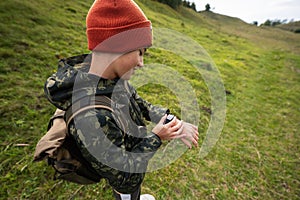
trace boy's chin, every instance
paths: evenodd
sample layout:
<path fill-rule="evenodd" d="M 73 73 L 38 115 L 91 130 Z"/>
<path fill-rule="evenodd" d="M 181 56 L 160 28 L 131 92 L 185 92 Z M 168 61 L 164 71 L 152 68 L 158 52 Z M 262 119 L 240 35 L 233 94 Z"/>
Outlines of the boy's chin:
<path fill-rule="evenodd" d="M 120 78 L 124 80 L 129 80 L 132 76 L 133 74 L 134 76 L 134 71 L 130 72 L 132 71 L 130 71 L 126 73 Z"/>

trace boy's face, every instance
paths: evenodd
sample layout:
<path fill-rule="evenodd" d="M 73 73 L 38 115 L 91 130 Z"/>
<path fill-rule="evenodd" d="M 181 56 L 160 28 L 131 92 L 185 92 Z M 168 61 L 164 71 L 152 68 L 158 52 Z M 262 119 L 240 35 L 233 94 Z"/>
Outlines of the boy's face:
<path fill-rule="evenodd" d="M 132 51 L 122 55 L 116 60 L 112 63 L 113 67 L 114 67 L 114 71 L 117 76 L 117 77 L 121 78 L 125 80 L 129 80 L 134 73 L 134 71 L 138 69 L 139 68 L 143 67 L 143 57 L 146 50 L 147 49 L 140 49 L 138 50 Z"/>

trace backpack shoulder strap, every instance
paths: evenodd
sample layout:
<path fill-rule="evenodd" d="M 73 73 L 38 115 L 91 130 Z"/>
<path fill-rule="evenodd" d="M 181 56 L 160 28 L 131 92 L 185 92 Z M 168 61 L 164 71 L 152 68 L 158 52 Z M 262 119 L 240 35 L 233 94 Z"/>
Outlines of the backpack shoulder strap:
<path fill-rule="evenodd" d="M 103 95 L 99 95 L 97 96 L 89 97 L 85 97 L 77 101 L 68 108 L 65 113 L 65 119 L 67 127 L 73 118 L 80 113 L 89 109 L 96 108 L 101 108 L 106 109 L 112 112 L 113 112 L 112 105 L 112 100 L 108 97 Z"/>

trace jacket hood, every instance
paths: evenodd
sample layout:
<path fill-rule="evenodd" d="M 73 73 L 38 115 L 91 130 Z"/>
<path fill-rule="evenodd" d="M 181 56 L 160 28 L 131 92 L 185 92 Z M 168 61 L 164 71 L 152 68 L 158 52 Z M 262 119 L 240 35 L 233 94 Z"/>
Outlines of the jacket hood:
<path fill-rule="evenodd" d="M 112 80 L 104 79 L 98 76 L 88 73 L 90 66 L 92 54 L 84 54 L 84 55 L 76 56 L 68 58 L 61 59 L 58 64 L 58 68 L 57 72 L 50 76 L 47 80 L 44 86 L 44 91 L 47 98 L 50 102 L 58 108 L 62 110 L 66 110 L 74 102 L 85 96 L 98 95 L 109 95 L 119 89 L 116 86 L 121 79 L 116 79 Z M 121 87 L 119 91 L 122 91 Z"/>

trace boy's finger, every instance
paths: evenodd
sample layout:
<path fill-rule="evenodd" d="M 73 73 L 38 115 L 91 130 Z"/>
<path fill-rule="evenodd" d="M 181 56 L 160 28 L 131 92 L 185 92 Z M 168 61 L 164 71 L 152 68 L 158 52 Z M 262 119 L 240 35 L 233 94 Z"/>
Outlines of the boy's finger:
<path fill-rule="evenodd" d="M 159 122 L 160 123 L 162 123 L 163 124 L 167 117 L 167 114 L 165 114 L 161 119 Z"/>
<path fill-rule="evenodd" d="M 187 148 L 192 148 L 192 146 L 189 141 L 184 138 L 181 138 L 182 142 L 187 146 L 189 147 Z"/>

